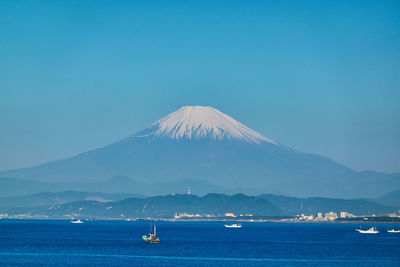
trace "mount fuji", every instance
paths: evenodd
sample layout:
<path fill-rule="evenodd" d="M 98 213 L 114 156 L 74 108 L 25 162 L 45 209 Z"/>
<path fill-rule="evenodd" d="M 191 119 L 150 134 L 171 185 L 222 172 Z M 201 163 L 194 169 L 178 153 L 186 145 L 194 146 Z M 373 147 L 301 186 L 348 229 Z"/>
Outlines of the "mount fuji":
<path fill-rule="evenodd" d="M 203 140 L 234 140 L 251 143 L 259 144 L 265 142 L 276 144 L 275 142 L 265 137 L 235 120 L 229 116 L 211 107 L 193 106 L 185 106 L 170 114 L 156 122 L 131 137 L 143 137 L 155 139 L 158 138 L 164 138 L 176 140 Z"/>
<path fill-rule="evenodd" d="M 1 172 L 0 177 L 22 178 L 35 181 L 71 183 L 97 183 L 116 175 L 127 176 L 140 183 L 146 183 L 154 186 L 183 181 L 201 182 L 210 185 L 210 190 L 220 187 L 222 191 L 229 192 L 243 190 L 249 192 L 282 194 L 301 197 L 316 196 L 352 198 L 357 197 L 376 197 L 400 187 L 400 174 L 388 174 L 373 172 L 356 172 L 325 157 L 297 151 L 272 140 L 249 128 L 227 115 L 212 107 L 194 106 L 185 106 L 164 117 L 138 132 L 108 146 L 77 155 L 73 157 L 48 163 L 35 167 Z"/>

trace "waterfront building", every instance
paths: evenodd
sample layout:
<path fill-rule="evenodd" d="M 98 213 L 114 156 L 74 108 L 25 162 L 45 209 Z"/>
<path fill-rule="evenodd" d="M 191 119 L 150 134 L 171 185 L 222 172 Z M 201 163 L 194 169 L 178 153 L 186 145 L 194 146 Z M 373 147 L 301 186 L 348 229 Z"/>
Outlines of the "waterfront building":
<path fill-rule="evenodd" d="M 176 219 L 183 218 L 196 218 L 203 217 L 199 214 L 194 214 L 182 213 L 178 213 L 180 214 L 175 214 L 174 218 Z"/>
<path fill-rule="evenodd" d="M 342 218 L 352 218 L 356 217 L 356 216 L 350 213 L 342 211 L 342 213 L 341 211 L 339 217 Z"/>
<path fill-rule="evenodd" d="M 314 219 L 316 221 L 323 221 L 324 219 L 323 214 L 320 212 L 319 211 Z"/>
<path fill-rule="evenodd" d="M 307 215 L 301 214 L 301 216 L 299 218 L 300 220 L 311 221 L 315 218 L 314 217 L 313 215 Z"/>
<path fill-rule="evenodd" d="M 332 221 L 337 219 L 338 217 L 337 213 L 335 213 L 331 211 L 332 212 L 326 213 L 325 212 L 324 220 L 327 220 Z"/>

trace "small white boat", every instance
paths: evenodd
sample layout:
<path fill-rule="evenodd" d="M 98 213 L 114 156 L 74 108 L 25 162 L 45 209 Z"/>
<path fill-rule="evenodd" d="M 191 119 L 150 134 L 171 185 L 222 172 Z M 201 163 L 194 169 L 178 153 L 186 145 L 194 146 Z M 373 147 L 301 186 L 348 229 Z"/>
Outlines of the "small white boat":
<path fill-rule="evenodd" d="M 225 224 L 224 226 L 227 228 L 240 228 L 243 226 L 240 224 L 233 224 L 229 225 Z"/>
<path fill-rule="evenodd" d="M 400 230 L 397 230 L 391 229 L 386 232 L 390 233 L 400 233 Z"/>
<path fill-rule="evenodd" d="M 377 227 L 373 227 L 367 230 L 357 229 L 354 229 L 360 233 L 365 234 L 376 234 L 381 233 L 375 228 Z"/>
<path fill-rule="evenodd" d="M 79 219 L 78 220 L 72 221 L 69 222 L 76 224 L 80 224 L 84 222 Z"/>

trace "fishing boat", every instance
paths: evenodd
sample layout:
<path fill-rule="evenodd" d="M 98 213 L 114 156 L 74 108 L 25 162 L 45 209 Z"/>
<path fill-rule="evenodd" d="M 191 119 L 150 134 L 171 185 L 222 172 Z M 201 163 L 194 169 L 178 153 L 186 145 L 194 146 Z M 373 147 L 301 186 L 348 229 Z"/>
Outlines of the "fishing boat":
<path fill-rule="evenodd" d="M 148 236 L 144 235 L 143 234 L 142 239 L 145 241 L 143 242 L 150 243 L 160 243 L 160 239 L 156 236 L 156 225 L 154 224 L 153 230 L 152 232 L 151 225 L 150 223 L 150 232 Z"/>
<path fill-rule="evenodd" d="M 376 234 L 381 233 L 375 228 L 377 227 L 373 227 L 367 230 L 357 229 L 354 229 L 360 233 L 365 234 Z"/>
<path fill-rule="evenodd" d="M 72 221 L 69 222 L 76 224 L 80 224 L 84 222 L 79 219 L 78 220 Z"/>
<path fill-rule="evenodd" d="M 240 228 L 243 226 L 240 224 L 231 224 L 229 225 L 227 224 L 223 225 L 227 228 Z"/>
<path fill-rule="evenodd" d="M 400 233 L 400 230 L 397 230 L 391 229 L 386 232 L 390 233 Z"/>

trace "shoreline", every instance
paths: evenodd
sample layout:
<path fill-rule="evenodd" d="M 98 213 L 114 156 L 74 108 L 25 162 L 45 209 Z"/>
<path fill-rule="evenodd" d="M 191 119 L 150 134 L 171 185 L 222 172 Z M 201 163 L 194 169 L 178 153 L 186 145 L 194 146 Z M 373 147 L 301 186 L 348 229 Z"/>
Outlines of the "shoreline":
<path fill-rule="evenodd" d="M 173 222 L 216 222 L 257 223 L 272 223 L 313 224 L 400 224 L 400 218 L 395 218 L 398 220 L 342 220 L 344 219 L 329 221 L 313 221 L 295 220 L 281 219 L 283 220 L 275 219 L 235 219 L 231 218 L 221 219 L 217 218 L 213 219 L 183 219 L 161 218 L 154 218 L 150 217 L 146 218 L 87 218 L 81 217 L 80 219 L 88 222 L 95 221 L 106 221 L 131 222 L 150 221 Z M 70 221 L 78 218 L 52 218 L 36 217 L 34 218 L 0 218 L 0 223 L 3 221 L 19 221 L 24 220 L 29 221 Z"/>

